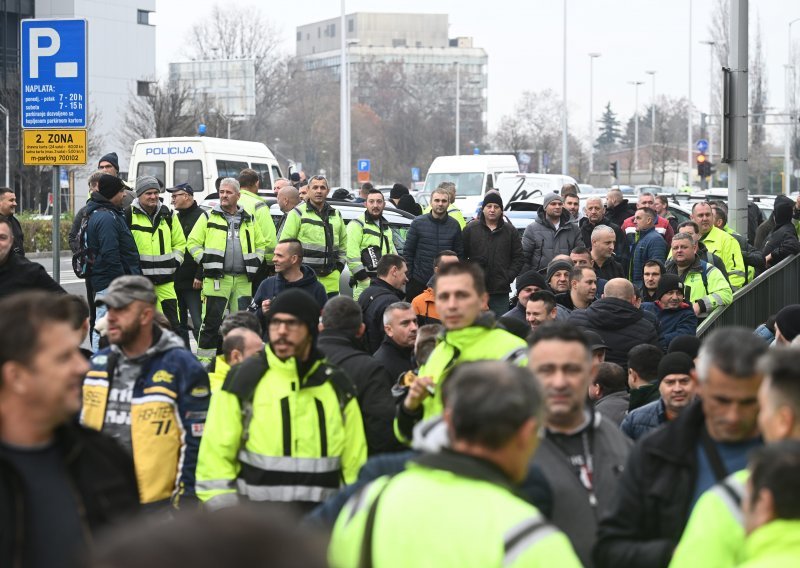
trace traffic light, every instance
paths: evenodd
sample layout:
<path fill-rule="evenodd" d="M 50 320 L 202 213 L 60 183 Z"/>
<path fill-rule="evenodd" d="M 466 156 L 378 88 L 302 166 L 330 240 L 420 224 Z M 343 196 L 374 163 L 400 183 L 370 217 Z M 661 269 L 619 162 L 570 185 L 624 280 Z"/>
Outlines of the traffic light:
<path fill-rule="evenodd" d="M 704 178 L 709 175 L 709 163 L 706 155 L 701 153 L 697 156 L 696 160 L 697 166 L 697 173 L 699 177 Z"/>
<path fill-rule="evenodd" d="M 614 179 L 618 179 L 619 162 L 618 161 L 614 161 L 609 164 L 610 171 L 611 175 Z"/>

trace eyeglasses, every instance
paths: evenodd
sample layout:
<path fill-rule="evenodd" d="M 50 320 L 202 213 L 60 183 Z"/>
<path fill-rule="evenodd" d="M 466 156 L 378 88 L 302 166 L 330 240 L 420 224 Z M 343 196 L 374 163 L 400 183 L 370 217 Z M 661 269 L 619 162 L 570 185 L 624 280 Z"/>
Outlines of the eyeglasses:
<path fill-rule="evenodd" d="M 172 194 L 172 198 L 174 199 L 178 197 L 188 196 L 189 194 L 185 192 L 173 192 Z"/>
<path fill-rule="evenodd" d="M 287 331 L 296 331 L 302 324 L 301 320 L 295 319 L 286 319 L 272 318 L 269 323 L 269 328 L 274 330 L 278 330 L 282 325 L 286 325 Z"/>

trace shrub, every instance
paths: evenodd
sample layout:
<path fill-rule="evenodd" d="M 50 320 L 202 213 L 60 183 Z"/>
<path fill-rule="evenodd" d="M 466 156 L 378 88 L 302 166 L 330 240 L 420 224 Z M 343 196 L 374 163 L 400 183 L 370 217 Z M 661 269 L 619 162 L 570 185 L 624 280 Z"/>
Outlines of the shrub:
<path fill-rule="evenodd" d="M 24 214 L 18 217 L 25 239 L 24 246 L 26 253 L 45 252 L 52 251 L 52 220 L 48 219 L 34 218 L 36 217 Z M 61 215 L 60 228 L 60 243 L 61 251 L 69 251 L 68 236 L 73 220 L 72 213 Z"/>

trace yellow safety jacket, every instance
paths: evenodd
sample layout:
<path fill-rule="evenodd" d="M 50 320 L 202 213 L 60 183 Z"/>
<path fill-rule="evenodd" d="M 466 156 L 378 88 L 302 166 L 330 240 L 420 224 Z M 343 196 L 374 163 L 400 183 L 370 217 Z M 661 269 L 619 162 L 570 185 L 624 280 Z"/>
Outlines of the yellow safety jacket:
<path fill-rule="evenodd" d="M 282 362 L 267 345 L 262 353 L 232 368 L 221 390 L 213 394 L 197 467 L 197 494 L 211 509 L 232 504 L 241 496 L 254 501 L 321 502 L 336 493 L 341 485 L 353 482 L 368 455 L 362 417 L 355 395 L 355 388 L 349 378 L 318 355 L 312 355 L 312 361 L 300 364 L 306 371 L 298 373 L 298 361 L 292 358 Z"/>
<path fill-rule="evenodd" d="M 727 271 L 731 287 L 735 289 L 741 288 L 745 284 L 746 276 L 746 269 L 739 244 L 733 237 L 717 227 L 712 227 L 710 231 L 700 239 L 710 252 L 717 255 L 723 262 Z"/>
<path fill-rule="evenodd" d="M 242 190 L 238 204 L 254 218 L 256 223 L 260 229 L 265 242 L 265 259 L 267 263 L 271 263 L 273 259 L 274 250 L 277 243 L 276 228 L 271 216 L 269 205 L 260 197 L 246 190 Z"/>
<path fill-rule="evenodd" d="M 288 213 L 280 235 L 280 239 L 298 239 L 302 243 L 304 255 L 304 263 L 312 267 L 319 277 L 324 277 L 344 268 L 346 260 L 346 246 L 347 236 L 344 222 L 340 213 L 326 202 L 319 213 L 310 203 L 302 203 Z"/>
<path fill-rule="evenodd" d="M 157 285 L 174 281 L 174 273 L 183 261 L 186 242 L 184 234 L 178 218 L 165 206 L 159 203 L 156 211 L 152 218 L 147 214 L 141 206 L 138 199 L 135 199 L 129 208 L 124 211 L 127 224 L 133 236 L 139 254 L 141 273 Z"/>
<path fill-rule="evenodd" d="M 228 222 L 221 209 L 217 206 L 209 212 L 209 216 L 200 216 L 196 222 L 187 241 L 187 249 L 197 263 L 203 266 L 204 278 L 218 279 L 224 276 L 223 268 L 229 227 Z M 259 227 L 254 221 L 253 217 L 240 207 L 241 217 L 241 224 L 239 230 L 239 238 L 241 242 L 245 267 L 248 279 L 252 279 L 264 259 L 265 243 Z"/>
<path fill-rule="evenodd" d="M 696 257 L 695 262 L 683 274 L 679 274 L 677 265 L 674 260 L 668 260 L 664 272 L 678 275 L 684 286 L 685 295 L 688 302 L 692 304 L 698 303 L 700 307 L 699 317 L 705 317 L 715 309 L 721 306 L 728 305 L 732 302 L 733 291 L 720 270 Z"/>
<path fill-rule="evenodd" d="M 347 261 L 351 275 L 357 280 L 362 280 L 369 277 L 375 277 L 378 260 L 385 254 L 396 254 L 396 249 L 393 240 L 392 232 L 386 219 L 382 216 L 375 222 L 366 211 L 363 216 L 352 220 L 346 227 Z"/>

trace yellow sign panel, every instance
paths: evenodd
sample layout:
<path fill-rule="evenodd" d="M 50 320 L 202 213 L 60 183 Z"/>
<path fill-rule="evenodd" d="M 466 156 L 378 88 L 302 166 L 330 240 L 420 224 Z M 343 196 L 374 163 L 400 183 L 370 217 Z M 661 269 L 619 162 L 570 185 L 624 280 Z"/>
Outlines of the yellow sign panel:
<path fill-rule="evenodd" d="M 72 130 L 50 129 L 46 130 L 30 129 L 23 129 L 23 165 L 43 166 L 66 165 L 85 165 L 87 160 L 87 135 L 86 130 Z"/>

